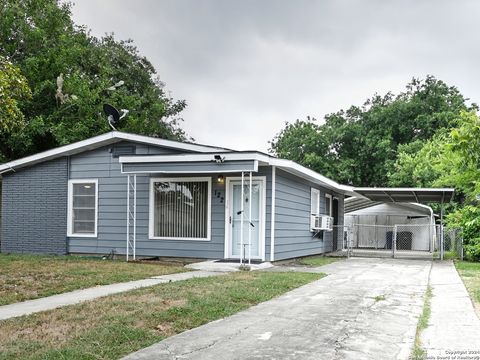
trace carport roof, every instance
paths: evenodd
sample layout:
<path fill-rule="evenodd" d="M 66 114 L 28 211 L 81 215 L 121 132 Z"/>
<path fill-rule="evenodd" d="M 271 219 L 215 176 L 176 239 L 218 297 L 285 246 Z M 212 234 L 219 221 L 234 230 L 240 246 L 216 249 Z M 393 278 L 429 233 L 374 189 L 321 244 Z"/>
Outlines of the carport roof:
<path fill-rule="evenodd" d="M 452 201 L 454 194 L 454 188 L 377 188 L 365 187 L 363 188 L 354 188 L 355 192 L 375 202 L 403 202 L 426 203 L 440 203 Z"/>

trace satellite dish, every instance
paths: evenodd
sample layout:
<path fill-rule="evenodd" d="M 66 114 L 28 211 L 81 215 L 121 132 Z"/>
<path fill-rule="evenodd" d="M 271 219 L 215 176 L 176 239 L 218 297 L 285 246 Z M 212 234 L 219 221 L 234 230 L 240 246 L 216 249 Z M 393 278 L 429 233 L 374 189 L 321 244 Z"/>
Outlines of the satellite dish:
<path fill-rule="evenodd" d="M 107 119 L 110 126 L 113 130 L 116 130 L 115 125 L 119 122 L 120 118 L 120 114 L 116 108 L 109 104 L 103 104 L 103 109 L 106 115 L 107 115 Z"/>

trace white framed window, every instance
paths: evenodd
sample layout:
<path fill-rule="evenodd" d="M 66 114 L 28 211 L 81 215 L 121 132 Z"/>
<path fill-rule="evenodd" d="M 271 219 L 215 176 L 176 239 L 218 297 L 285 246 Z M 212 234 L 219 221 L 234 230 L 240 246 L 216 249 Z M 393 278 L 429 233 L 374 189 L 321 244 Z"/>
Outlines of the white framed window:
<path fill-rule="evenodd" d="M 315 221 L 314 216 L 316 216 L 320 215 L 320 193 L 319 189 L 311 188 L 311 198 L 310 225 L 310 229 L 313 229 L 315 226 Z"/>
<path fill-rule="evenodd" d="M 67 236 L 74 237 L 97 237 L 98 217 L 98 179 L 77 179 L 68 181 L 68 204 L 67 217 L 68 221 L 67 226 Z"/>
<path fill-rule="evenodd" d="M 325 214 L 329 216 L 332 216 L 332 195 L 328 194 L 325 194 Z"/>
<path fill-rule="evenodd" d="M 316 215 L 314 216 L 320 215 L 320 190 L 313 188 L 311 188 L 311 215 Z"/>
<path fill-rule="evenodd" d="M 177 240 L 210 240 L 211 232 L 211 177 L 187 177 L 183 178 L 150 178 L 149 231 L 149 239 Z"/>

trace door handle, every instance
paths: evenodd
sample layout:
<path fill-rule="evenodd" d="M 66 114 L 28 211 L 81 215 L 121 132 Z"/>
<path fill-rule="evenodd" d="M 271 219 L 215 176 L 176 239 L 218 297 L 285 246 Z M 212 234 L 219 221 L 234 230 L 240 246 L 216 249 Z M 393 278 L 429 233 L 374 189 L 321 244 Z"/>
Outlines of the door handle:
<path fill-rule="evenodd" d="M 232 216 L 230 216 L 229 219 L 229 223 L 232 224 Z"/>

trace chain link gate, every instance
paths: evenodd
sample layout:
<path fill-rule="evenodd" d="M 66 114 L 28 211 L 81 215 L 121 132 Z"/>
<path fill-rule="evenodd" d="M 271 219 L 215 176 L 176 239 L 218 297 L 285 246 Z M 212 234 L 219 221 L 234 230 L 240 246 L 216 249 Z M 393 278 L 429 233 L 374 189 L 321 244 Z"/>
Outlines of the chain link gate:
<path fill-rule="evenodd" d="M 441 256 L 435 250 L 440 248 L 438 232 L 434 225 L 428 224 L 407 224 L 385 225 L 356 224 L 349 226 L 339 226 L 338 233 L 342 233 L 342 249 L 343 253 L 349 256 L 383 257 L 402 258 L 414 258 L 431 259 L 435 256 Z"/>
<path fill-rule="evenodd" d="M 462 229 L 459 228 L 455 229 L 444 229 L 444 241 L 443 245 L 444 253 L 448 254 L 448 258 L 457 258 L 463 260 L 464 255 L 463 248 L 463 240 Z"/>

